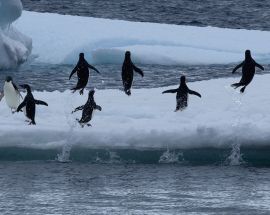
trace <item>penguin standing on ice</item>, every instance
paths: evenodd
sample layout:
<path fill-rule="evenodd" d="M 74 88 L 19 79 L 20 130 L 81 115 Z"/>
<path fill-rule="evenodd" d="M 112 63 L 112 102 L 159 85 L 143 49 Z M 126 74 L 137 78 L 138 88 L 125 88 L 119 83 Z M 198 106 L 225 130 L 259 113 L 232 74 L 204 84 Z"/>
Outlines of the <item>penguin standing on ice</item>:
<path fill-rule="evenodd" d="M 128 50 L 127 52 L 126 50 L 125 57 L 122 67 L 122 80 L 124 88 L 124 92 L 129 96 L 131 95 L 131 88 L 133 80 L 133 70 L 138 73 L 143 77 L 144 77 L 144 75 L 143 71 L 135 66 L 131 60 L 131 54 Z"/>
<path fill-rule="evenodd" d="M 162 93 L 162 94 L 167 93 L 177 93 L 176 96 L 176 103 L 177 103 L 176 107 L 175 112 L 179 110 L 184 110 L 188 105 L 188 94 L 192 94 L 197 96 L 200 97 L 202 96 L 198 93 L 198 92 L 190 90 L 186 84 L 186 80 L 185 76 L 181 76 L 180 81 L 180 86 L 176 89 L 167 90 L 163 92 Z"/>
<path fill-rule="evenodd" d="M 264 70 L 264 67 L 259 64 L 251 57 L 251 53 L 250 50 L 246 50 L 245 53 L 245 60 L 234 68 L 232 72 L 234 74 L 238 68 L 242 67 L 242 77 L 239 83 L 235 83 L 231 85 L 231 86 L 235 88 L 235 89 L 241 86 L 243 86 L 240 90 L 241 94 L 242 93 L 244 92 L 246 87 L 252 80 L 254 76 L 255 72 L 255 67 L 257 67 L 261 69 L 262 70 Z"/>
<path fill-rule="evenodd" d="M 73 74 L 77 72 L 78 80 L 76 87 L 75 87 L 70 90 L 73 90 L 73 94 L 76 90 L 82 89 L 80 91 L 80 95 L 82 95 L 85 88 L 88 82 L 89 76 L 89 70 L 88 68 L 95 70 L 96 72 L 100 74 L 100 73 L 95 67 L 91 65 L 86 61 L 84 57 L 84 53 L 80 53 L 79 56 L 79 60 L 77 64 L 70 74 L 69 79 L 70 80 Z"/>
<path fill-rule="evenodd" d="M 90 90 L 92 91 L 89 91 L 88 99 L 85 105 L 80 106 L 78 107 L 73 111 L 71 112 L 73 113 L 79 110 L 82 110 L 82 116 L 80 120 L 77 119 L 77 120 L 83 128 L 86 123 L 87 125 L 88 126 L 92 126 L 89 123 L 93 116 L 94 110 L 98 110 L 101 111 L 102 109 L 98 104 L 97 106 L 94 100 L 94 95 L 95 91 L 94 90 Z"/>
<path fill-rule="evenodd" d="M 27 90 L 27 94 L 24 99 L 22 103 L 18 106 L 17 111 L 18 113 L 24 106 L 25 108 L 25 114 L 28 119 L 30 119 L 30 121 L 29 125 L 31 124 L 35 125 L 35 115 L 36 105 L 43 105 L 48 106 L 48 104 L 46 102 L 39 100 L 34 99 L 33 95 L 32 94 L 30 86 L 26 84 L 22 85 L 20 85 L 22 88 Z"/>
<path fill-rule="evenodd" d="M 6 103 L 13 113 L 15 112 L 20 103 L 20 96 L 22 99 L 22 97 L 18 89 L 18 88 L 14 82 L 13 83 L 12 77 L 8 76 L 7 75 L 4 85 L 4 91 L 3 95 L 5 98 Z"/>

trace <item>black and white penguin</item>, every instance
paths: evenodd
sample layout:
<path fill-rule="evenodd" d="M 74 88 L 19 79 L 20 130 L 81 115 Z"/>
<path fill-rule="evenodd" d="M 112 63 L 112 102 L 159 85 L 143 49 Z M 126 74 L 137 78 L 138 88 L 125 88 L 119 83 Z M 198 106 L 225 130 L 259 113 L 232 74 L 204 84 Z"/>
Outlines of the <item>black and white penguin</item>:
<path fill-rule="evenodd" d="M 251 57 L 251 53 L 250 50 L 246 50 L 245 53 L 245 60 L 234 68 L 232 72 L 234 74 L 238 68 L 242 67 L 242 75 L 241 79 L 239 83 L 235 83 L 231 85 L 231 86 L 235 88 L 235 89 L 241 86 L 243 86 L 240 90 L 241 94 L 242 93 L 244 92 L 246 87 L 252 80 L 255 74 L 255 67 L 257 67 L 261 69 L 262 70 L 264 70 L 264 67 L 259 64 Z"/>
<path fill-rule="evenodd" d="M 126 93 L 129 97 L 131 94 L 131 89 L 133 81 L 133 70 L 138 73 L 143 77 L 144 75 L 143 71 L 135 66 L 131 60 L 131 55 L 130 51 L 126 51 L 125 56 L 125 58 L 122 67 L 122 80 L 125 94 Z"/>
<path fill-rule="evenodd" d="M 89 76 L 89 70 L 88 68 L 95 70 L 98 73 L 100 73 L 95 67 L 91 65 L 86 61 L 84 57 L 84 53 L 80 53 L 79 56 L 79 60 L 77 64 L 70 74 L 69 79 L 70 80 L 73 74 L 77 72 L 78 80 L 76 87 L 75 87 L 70 90 L 73 90 L 73 94 L 76 90 L 82 89 L 80 91 L 81 96 L 83 93 L 84 89 L 86 86 L 88 82 Z"/>
<path fill-rule="evenodd" d="M 198 92 L 190 90 L 186 84 L 186 80 L 185 76 L 181 76 L 180 81 L 180 86 L 176 89 L 167 90 L 161 93 L 177 93 L 176 96 L 176 103 L 177 103 L 176 107 L 175 112 L 179 110 L 184 110 L 188 105 L 188 94 L 192 94 L 197 96 L 200 97 L 202 96 L 198 93 Z"/>
<path fill-rule="evenodd" d="M 28 119 L 30 119 L 30 123 L 28 124 L 36 124 L 35 121 L 35 115 L 36 105 L 43 105 L 48 106 L 48 104 L 46 102 L 39 100 L 34 99 L 33 95 L 32 94 L 30 86 L 26 84 L 22 85 L 20 85 L 22 88 L 27 90 L 27 94 L 24 99 L 22 103 L 18 106 L 17 111 L 18 112 L 23 108 L 25 107 L 25 114 Z"/>
<path fill-rule="evenodd" d="M 7 104 L 9 108 L 11 108 L 12 113 L 14 113 L 18 107 L 20 103 L 20 96 L 22 99 L 22 97 L 18 89 L 18 88 L 14 82 L 13 83 L 12 77 L 8 76 L 7 75 L 4 85 L 4 92 L 3 94 L 5 98 L 6 104 Z"/>
<path fill-rule="evenodd" d="M 87 102 L 83 105 L 78 107 L 73 111 L 71 112 L 73 113 L 77 111 L 82 110 L 82 116 L 80 120 L 77 119 L 77 120 L 83 128 L 86 123 L 88 127 L 92 125 L 88 123 L 92 118 L 95 110 L 97 110 L 101 111 L 102 109 L 98 104 L 97 106 L 94 100 L 94 95 L 95 91 L 94 90 L 90 90 L 89 93 Z"/>

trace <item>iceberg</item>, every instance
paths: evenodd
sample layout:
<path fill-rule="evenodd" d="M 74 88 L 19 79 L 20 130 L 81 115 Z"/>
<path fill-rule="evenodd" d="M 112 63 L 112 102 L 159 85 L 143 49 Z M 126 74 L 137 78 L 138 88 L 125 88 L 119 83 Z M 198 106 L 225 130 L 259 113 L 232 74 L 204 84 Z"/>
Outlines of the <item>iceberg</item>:
<path fill-rule="evenodd" d="M 22 8 L 23 10 L 22 4 L 20 0 L 0 0 L 0 69 L 7 69 L 14 68 L 26 61 L 28 57 L 31 53 L 32 47 L 32 39 L 22 33 L 15 28 L 12 23 L 20 17 L 22 13 Z"/>

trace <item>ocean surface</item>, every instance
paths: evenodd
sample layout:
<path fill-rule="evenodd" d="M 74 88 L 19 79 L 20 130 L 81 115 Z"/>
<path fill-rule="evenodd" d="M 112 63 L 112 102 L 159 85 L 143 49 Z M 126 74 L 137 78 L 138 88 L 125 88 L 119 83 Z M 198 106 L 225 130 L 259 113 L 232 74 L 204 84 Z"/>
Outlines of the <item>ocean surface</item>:
<path fill-rule="evenodd" d="M 139 150 L 131 149 L 79 149 L 71 147 L 65 153 L 65 149 L 52 150 L 0 147 L 0 199 L 0 214 L 161 214 L 270 214 L 270 188 L 269 184 L 270 172 L 270 148 L 255 148 L 241 149 L 241 153 L 232 144 L 232 148 L 219 150 L 206 148 L 187 151 L 163 149 L 154 150 L 150 149 Z M 22 0 L 25 10 L 136 21 L 201 26 L 214 26 L 226 28 L 238 28 L 264 30 L 270 30 L 270 1 L 245 1 L 223 0 L 219 1 L 211 0 L 202 1 L 192 0 L 145 1 L 119 0 L 77 0 Z M 136 73 L 133 88 L 153 88 L 179 84 L 179 76 L 185 74 L 189 82 L 225 77 L 232 77 L 231 72 L 235 64 L 226 65 L 181 65 L 173 66 L 151 65 L 137 65 L 146 73 L 143 79 Z M 76 83 L 76 76 L 68 80 L 69 75 L 75 65 L 40 64 L 33 61 L 22 65 L 18 68 L 13 70 L 4 70 L 0 72 L 0 86 L 2 88 L 6 75 L 12 75 L 16 84 L 28 83 L 32 86 L 33 90 L 44 91 L 64 90 L 72 88 Z M 122 89 L 120 64 L 95 65 L 101 74 L 91 71 L 88 88 L 107 89 Z M 270 65 L 265 65 L 266 71 L 257 70 L 258 74 L 268 73 Z M 240 77 L 240 71 L 234 77 Z"/>
<path fill-rule="evenodd" d="M 68 163 L 64 164 L 52 162 L 20 162 L 12 163 L 0 162 L 1 173 L 0 177 L 1 193 L 0 214 L 33 214 L 37 215 L 46 214 L 162 214 L 268 214 L 270 209 L 269 203 L 270 193 L 269 181 L 270 173 L 268 168 L 209 166 L 156 165 L 120 165 L 112 164 L 108 165 L 80 163 Z"/>
<path fill-rule="evenodd" d="M 49 12 L 82 16 L 87 16 L 103 18 L 137 21 L 163 23 L 183 25 L 204 26 L 213 26 L 227 28 L 238 28 L 264 30 L 270 30 L 269 19 L 270 21 L 270 2 L 266 0 L 247 0 L 243 1 L 239 0 L 207 0 L 203 1 L 197 0 L 151 0 L 147 1 L 143 0 L 75 0 L 55 0 L 52 5 L 52 0 L 22 0 L 25 9 L 28 10 L 42 12 Z"/>

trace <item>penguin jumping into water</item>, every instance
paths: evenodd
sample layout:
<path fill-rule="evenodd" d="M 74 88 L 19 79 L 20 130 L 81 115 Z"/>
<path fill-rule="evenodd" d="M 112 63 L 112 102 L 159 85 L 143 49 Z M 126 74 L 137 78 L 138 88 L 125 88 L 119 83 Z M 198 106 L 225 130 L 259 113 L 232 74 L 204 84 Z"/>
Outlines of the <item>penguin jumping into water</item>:
<path fill-rule="evenodd" d="M 262 70 L 264 70 L 264 67 L 259 64 L 251 57 L 251 53 L 250 50 L 246 50 L 245 53 L 245 60 L 234 68 L 232 72 L 233 75 L 236 71 L 238 69 L 241 67 L 242 67 L 242 77 L 239 83 L 235 83 L 231 85 L 231 86 L 235 88 L 235 89 L 241 86 L 243 86 L 240 90 L 241 94 L 242 93 L 244 92 L 246 87 L 252 80 L 254 76 L 255 72 L 255 67 L 257 67 L 261 69 Z"/>
<path fill-rule="evenodd" d="M 22 88 L 27 90 L 27 95 L 25 97 L 23 102 L 18 106 L 17 111 L 18 113 L 24 106 L 25 108 L 25 114 L 28 119 L 30 119 L 30 121 L 29 125 L 31 124 L 35 125 L 35 115 L 36 105 L 43 105 L 48 106 L 48 104 L 46 102 L 39 100 L 34 99 L 33 95 L 32 94 L 30 86 L 26 84 L 22 85 L 20 85 Z"/>
<path fill-rule="evenodd" d="M 88 82 L 89 76 L 89 70 L 88 68 L 95 70 L 96 72 L 100 74 L 100 73 L 95 67 L 91 65 L 86 61 L 84 57 L 84 53 L 80 53 L 79 56 L 79 60 L 77 64 L 70 74 L 69 79 L 70 80 L 73 74 L 77 72 L 78 80 L 76 87 L 75 87 L 70 90 L 73 90 L 73 94 L 76 90 L 82 89 L 80 91 L 80 95 L 82 95 L 85 88 Z"/>
<path fill-rule="evenodd" d="M 122 67 L 122 80 L 124 88 L 124 92 L 129 96 L 131 95 L 131 88 L 133 80 L 133 70 L 138 73 L 143 77 L 144 77 L 144 75 L 143 71 L 135 66 L 131 60 L 131 54 L 128 50 L 127 52 L 126 50 L 125 57 Z"/>
<path fill-rule="evenodd" d="M 77 119 L 77 120 L 83 128 L 86 123 L 88 127 L 92 125 L 88 123 L 92 119 L 94 111 L 94 110 L 98 109 L 97 110 L 101 111 L 102 109 L 98 104 L 97 106 L 94 100 L 94 95 L 95 91 L 94 90 L 90 90 L 89 93 L 87 102 L 83 105 L 78 107 L 73 111 L 71 112 L 73 113 L 79 110 L 82 110 L 82 116 L 80 120 Z"/>
<path fill-rule="evenodd" d="M 4 91 L 3 95 L 5 98 L 6 104 L 7 104 L 9 108 L 11 108 L 12 113 L 16 113 L 15 112 L 20 103 L 20 96 L 22 99 L 22 97 L 18 89 L 18 88 L 14 82 L 13 83 L 12 77 L 8 76 L 7 75 L 4 85 Z"/>
<path fill-rule="evenodd" d="M 190 90 L 186 84 L 186 80 L 185 76 L 181 76 L 180 81 L 180 86 L 176 89 L 167 90 L 163 92 L 162 93 L 162 94 L 167 93 L 177 93 L 176 96 L 176 103 L 177 103 L 176 107 L 175 112 L 179 110 L 184 110 L 188 105 L 188 94 L 192 94 L 197 96 L 200 97 L 202 96 L 198 93 L 198 92 Z"/>

